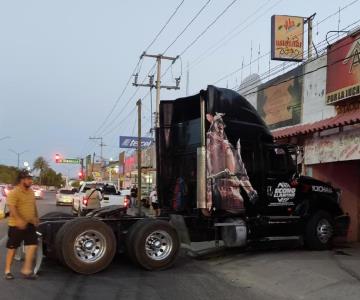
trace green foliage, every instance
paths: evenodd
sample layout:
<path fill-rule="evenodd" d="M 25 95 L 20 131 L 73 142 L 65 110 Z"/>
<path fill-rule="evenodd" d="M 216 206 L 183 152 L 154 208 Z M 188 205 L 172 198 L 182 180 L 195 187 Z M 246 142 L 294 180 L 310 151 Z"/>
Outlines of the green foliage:
<path fill-rule="evenodd" d="M 16 184 L 16 179 L 18 174 L 18 170 L 16 167 L 12 167 L 3 165 L 0 165 L 0 183 L 12 184 Z"/>
<path fill-rule="evenodd" d="M 64 181 L 61 173 L 56 173 L 53 169 L 49 168 L 48 168 L 44 170 L 41 175 L 41 183 L 42 185 L 59 187 L 62 185 L 64 185 Z"/>
<path fill-rule="evenodd" d="M 33 170 L 38 171 L 39 171 L 39 183 L 40 185 L 45 184 L 43 181 L 44 173 L 49 169 L 49 165 L 47 161 L 46 161 L 44 157 L 40 156 L 34 161 L 33 166 Z"/>

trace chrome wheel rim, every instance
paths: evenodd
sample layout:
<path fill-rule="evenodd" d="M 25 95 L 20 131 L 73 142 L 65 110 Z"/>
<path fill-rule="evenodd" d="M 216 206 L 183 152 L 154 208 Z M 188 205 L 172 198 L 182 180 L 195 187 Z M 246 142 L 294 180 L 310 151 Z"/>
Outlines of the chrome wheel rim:
<path fill-rule="evenodd" d="M 166 231 L 160 230 L 158 230 L 153 232 L 146 238 L 145 245 L 145 250 L 146 254 L 150 259 L 158 261 L 166 259 L 171 253 L 171 252 L 173 248 L 173 242 L 171 236 Z"/>
<path fill-rule="evenodd" d="M 77 236 L 74 243 L 74 252 L 76 257 L 80 260 L 85 263 L 92 263 L 96 262 L 101 259 L 104 255 L 106 251 L 106 240 L 103 234 L 95 230 L 87 230 Z"/>
<path fill-rule="evenodd" d="M 325 244 L 329 241 L 333 234 L 333 228 L 329 221 L 326 219 L 322 219 L 318 222 L 317 229 L 317 235 L 320 241 L 324 244 Z"/>

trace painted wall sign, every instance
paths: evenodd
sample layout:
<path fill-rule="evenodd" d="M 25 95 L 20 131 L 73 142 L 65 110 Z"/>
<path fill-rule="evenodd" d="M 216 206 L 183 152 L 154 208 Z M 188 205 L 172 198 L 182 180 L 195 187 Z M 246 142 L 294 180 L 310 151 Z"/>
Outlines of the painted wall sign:
<path fill-rule="evenodd" d="M 292 70 L 259 86 L 257 102 L 257 110 L 268 126 L 272 129 L 280 128 L 281 127 L 295 125 L 301 122 L 303 90 L 303 67 L 300 66 Z"/>
<path fill-rule="evenodd" d="M 360 33 L 346 37 L 328 47 L 327 53 L 327 65 L 326 104 L 334 104 L 345 99 L 360 95 Z"/>
<path fill-rule="evenodd" d="M 360 128 L 358 129 L 333 135 L 310 140 L 305 143 L 305 164 L 315 164 L 327 162 L 341 161 L 354 160 L 360 159 Z"/>
<path fill-rule="evenodd" d="M 271 19 L 271 59 L 275 60 L 298 61 L 302 61 L 304 54 L 303 48 L 304 22 L 304 18 L 302 17 L 291 16 L 281 15 L 273 15 Z"/>
<path fill-rule="evenodd" d="M 120 136 L 119 139 L 119 147 L 122 148 L 129 148 L 136 149 L 138 144 L 138 139 L 137 137 L 127 136 Z M 150 146 L 153 142 L 153 138 L 143 137 L 141 139 L 141 146 L 142 148 Z"/>

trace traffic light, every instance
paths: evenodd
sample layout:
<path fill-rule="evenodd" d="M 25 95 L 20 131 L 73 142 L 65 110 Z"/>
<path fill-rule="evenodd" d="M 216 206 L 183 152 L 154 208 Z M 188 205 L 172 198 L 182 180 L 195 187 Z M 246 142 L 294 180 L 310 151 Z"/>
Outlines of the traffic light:
<path fill-rule="evenodd" d="M 59 154 L 55 154 L 55 161 L 56 163 L 60 163 L 60 155 Z"/>
<path fill-rule="evenodd" d="M 78 173 L 78 177 L 80 180 L 84 179 L 84 175 L 83 172 L 79 171 Z"/>

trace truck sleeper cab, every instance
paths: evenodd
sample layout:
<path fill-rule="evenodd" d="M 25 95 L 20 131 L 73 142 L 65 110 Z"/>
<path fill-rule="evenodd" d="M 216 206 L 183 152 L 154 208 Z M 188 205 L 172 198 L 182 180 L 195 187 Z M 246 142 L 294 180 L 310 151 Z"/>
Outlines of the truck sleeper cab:
<path fill-rule="evenodd" d="M 116 252 L 126 252 L 135 263 L 146 269 L 153 270 L 168 268 L 174 263 L 181 243 L 186 244 L 198 241 L 223 240 L 227 247 L 243 247 L 254 241 L 266 241 L 288 239 L 302 239 L 308 248 L 318 250 L 327 249 L 335 235 L 346 235 L 350 219 L 339 206 L 340 193 L 330 185 L 312 178 L 299 175 L 297 169 L 297 147 L 289 145 L 276 145 L 269 129 L 249 102 L 234 91 L 209 86 L 196 95 L 171 101 L 162 101 L 160 105 L 160 128 L 156 130 L 158 198 L 162 213 L 157 219 L 131 214 L 124 206 L 111 206 L 93 211 L 85 217 L 75 218 L 68 216 L 44 216 L 40 226 L 46 255 L 55 257 L 74 271 L 85 274 L 90 274 L 100 271 L 109 265 Z"/>

